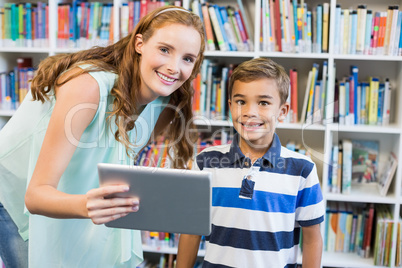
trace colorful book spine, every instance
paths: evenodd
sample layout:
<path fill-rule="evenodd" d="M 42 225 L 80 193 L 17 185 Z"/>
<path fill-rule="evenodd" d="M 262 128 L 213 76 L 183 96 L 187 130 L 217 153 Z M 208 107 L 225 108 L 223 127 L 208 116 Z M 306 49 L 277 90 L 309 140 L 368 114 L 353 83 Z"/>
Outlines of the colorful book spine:
<path fill-rule="evenodd" d="M 208 9 L 208 5 L 207 3 L 203 3 L 201 8 L 204 20 L 204 24 L 206 35 L 207 42 L 207 46 L 208 50 L 214 51 L 215 49 L 215 42 L 212 26 Z"/>
<path fill-rule="evenodd" d="M 378 95 L 379 83 L 379 79 L 375 77 L 372 77 L 370 81 L 370 87 L 369 100 L 368 123 L 372 125 L 373 125 L 377 124 L 378 106 Z"/>
<path fill-rule="evenodd" d="M 323 31 L 322 38 L 322 51 L 324 52 L 328 52 L 328 48 L 329 48 L 328 44 L 329 40 L 329 3 L 324 3 L 323 6 L 323 18 L 322 27 Z"/>
<path fill-rule="evenodd" d="M 364 48 L 363 54 L 368 55 L 370 50 L 370 46 L 371 36 L 373 24 L 373 17 L 372 10 L 367 10 L 366 19 L 365 33 Z"/>

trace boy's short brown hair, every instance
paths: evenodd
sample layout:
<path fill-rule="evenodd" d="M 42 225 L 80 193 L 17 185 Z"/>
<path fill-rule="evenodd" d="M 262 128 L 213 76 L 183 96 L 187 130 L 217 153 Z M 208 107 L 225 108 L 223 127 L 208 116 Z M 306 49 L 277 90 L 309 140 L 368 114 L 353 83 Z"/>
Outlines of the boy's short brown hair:
<path fill-rule="evenodd" d="M 265 78 L 269 79 L 273 79 L 276 81 L 279 92 L 281 103 L 281 105 L 285 103 L 288 97 L 289 88 L 290 84 L 290 79 L 283 67 L 277 63 L 270 59 L 266 58 L 254 58 L 256 59 L 249 60 L 242 63 L 235 68 L 229 80 L 229 84 L 228 89 L 229 97 L 231 100 L 234 82 L 238 80 L 242 82 L 249 82 Z"/>

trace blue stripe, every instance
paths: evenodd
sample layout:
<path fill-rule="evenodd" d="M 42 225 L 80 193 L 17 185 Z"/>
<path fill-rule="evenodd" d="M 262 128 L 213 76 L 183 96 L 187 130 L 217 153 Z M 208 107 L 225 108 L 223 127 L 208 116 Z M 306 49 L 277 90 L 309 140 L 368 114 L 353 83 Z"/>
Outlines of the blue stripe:
<path fill-rule="evenodd" d="M 261 168 L 260 171 L 266 171 L 279 174 L 285 174 L 295 176 L 300 176 L 304 178 L 307 178 L 313 169 L 314 165 L 315 164 L 305 159 L 291 158 L 287 158 L 279 157 L 277 163 L 270 163 L 274 166 L 272 167 L 266 167 L 266 166 Z"/>
<path fill-rule="evenodd" d="M 229 228 L 220 226 L 212 225 L 212 231 L 210 236 L 206 237 L 207 241 L 210 243 L 222 246 L 228 246 L 241 249 L 269 251 L 279 251 L 282 249 L 289 249 L 299 244 L 300 232 L 300 228 L 295 228 L 294 231 L 286 232 L 285 231 L 279 232 L 272 232 L 252 231 L 233 228 Z"/>
<path fill-rule="evenodd" d="M 318 183 L 309 188 L 305 188 L 302 190 L 298 192 L 297 199 L 297 207 L 306 207 L 311 205 L 315 205 L 323 200 L 321 189 L 319 184 Z"/>
<path fill-rule="evenodd" d="M 203 262 L 202 268 L 234 268 L 229 266 L 228 266 L 220 264 L 214 264 L 209 262 L 205 260 Z M 288 264 L 283 268 L 297 268 L 297 264 Z"/>
<path fill-rule="evenodd" d="M 302 227 L 306 227 L 314 225 L 319 224 L 324 221 L 324 216 L 322 216 L 316 219 L 309 220 L 303 221 L 298 221 L 298 222 Z"/>
<path fill-rule="evenodd" d="M 300 176 L 304 178 L 308 177 L 312 171 L 315 164 L 305 159 L 276 157 L 272 156 L 267 163 L 263 162 L 265 164 L 261 165 L 260 171 L 269 172 L 279 174 L 286 174 L 294 176 Z M 209 152 L 200 153 L 197 157 L 197 164 L 201 171 L 205 168 L 249 168 L 243 164 L 245 160 L 243 157 L 242 161 L 234 161 L 236 156 L 231 156 L 230 153 L 223 153 L 219 151 L 207 151 Z M 242 156 L 237 156 L 239 158 Z"/>
<path fill-rule="evenodd" d="M 245 199 L 239 198 L 240 188 L 228 188 L 214 187 L 212 190 L 212 206 L 239 208 L 258 211 L 271 212 L 295 213 L 296 205 L 296 197 L 291 195 L 280 194 L 261 191 L 254 191 L 253 199 Z M 267 202 L 263 202 L 264 199 Z"/>

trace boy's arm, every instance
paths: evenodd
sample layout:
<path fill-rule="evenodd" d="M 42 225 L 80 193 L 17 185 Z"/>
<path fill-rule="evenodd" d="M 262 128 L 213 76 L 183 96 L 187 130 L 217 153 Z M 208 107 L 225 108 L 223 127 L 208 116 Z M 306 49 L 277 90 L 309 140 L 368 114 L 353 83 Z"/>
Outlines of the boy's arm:
<path fill-rule="evenodd" d="M 302 227 L 303 247 L 302 267 L 314 268 L 315 267 L 321 267 L 321 260 L 323 244 L 319 223 L 314 225 L 305 227 Z"/>
<path fill-rule="evenodd" d="M 201 236 L 197 235 L 195 235 L 181 234 L 179 240 L 178 251 L 176 263 L 176 267 L 179 268 L 183 268 L 194 267 L 198 251 L 201 238 Z"/>

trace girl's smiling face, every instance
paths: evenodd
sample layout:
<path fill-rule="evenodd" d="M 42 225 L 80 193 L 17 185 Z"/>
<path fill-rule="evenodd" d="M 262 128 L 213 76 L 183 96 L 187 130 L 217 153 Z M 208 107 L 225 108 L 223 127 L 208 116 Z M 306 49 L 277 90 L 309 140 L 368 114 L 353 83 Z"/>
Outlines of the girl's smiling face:
<path fill-rule="evenodd" d="M 167 96 L 171 94 L 181 86 L 190 76 L 192 72 L 200 50 L 201 42 L 200 34 L 194 28 L 180 24 L 170 24 L 156 30 L 151 38 L 145 42 L 141 34 L 137 34 L 136 38 L 135 47 L 137 53 L 141 54 L 140 65 L 141 88 L 140 89 L 139 100 L 141 106 L 154 100 L 160 96 Z"/>

